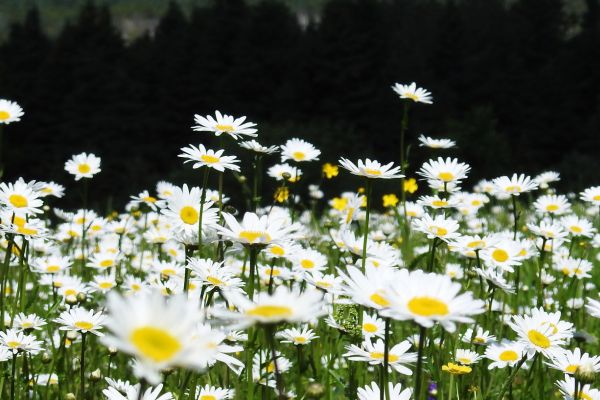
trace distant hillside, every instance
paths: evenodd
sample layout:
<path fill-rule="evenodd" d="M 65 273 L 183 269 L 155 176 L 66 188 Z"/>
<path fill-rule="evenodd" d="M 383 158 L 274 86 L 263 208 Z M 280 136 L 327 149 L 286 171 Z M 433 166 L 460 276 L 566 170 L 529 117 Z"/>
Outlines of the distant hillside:
<path fill-rule="evenodd" d="M 1 0 L 0 5 L 0 39 L 5 38 L 11 23 L 22 19 L 27 11 L 35 5 L 39 8 L 45 30 L 51 35 L 56 34 L 66 21 L 72 20 L 77 14 L 80 8 L 90 0 Z M 152 29 L 168 7 L 169 1 L 165 0 L 97 0 L 93 3 L 100 5 L 104 4 L 109 6 L 116 24 L 126 38 L 134 37 L 140 33 Z M 270 0 L 285 3 L 301 17 L 318 14 L 326 0 Z M 184 11 L 188 12 L 195 7 L 207 7 L 217 0 L 173 0 L 179 4 Z M 257 3 L 265 0 L 246 0 L 250 4 Z"/>

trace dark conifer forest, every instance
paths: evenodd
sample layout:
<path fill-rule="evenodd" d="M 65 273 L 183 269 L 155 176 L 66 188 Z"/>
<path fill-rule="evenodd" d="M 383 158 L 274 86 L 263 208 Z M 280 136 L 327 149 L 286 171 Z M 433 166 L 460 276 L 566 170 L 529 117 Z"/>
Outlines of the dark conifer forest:
<path fill-rule="evenodd" d="M 62 165 L 73 154 L 89 150 L 102 158 L 102 170 L 90 188 L 97 206 L 123 205 L 126 193 L 134 194 L 165 178 L 177 183 L 195 174 L 177 158 L 182 146 L 215 140 L 191 130 L 194 114 L 211 115 L 216 110 L 236 116 L 245 115 L 258 125 L 261 144 L 280 144 L 290 137 L 301 136 L 322 150 L 321 162 L 334 162 L 340 157 L 374 157 L 382 162 L 397 161 L 402 104 L 389 86 L 414 81 L 434 94 L 434 105 L 413 105 L 408 139 L 415 144 L 418 134 L 455 139 L 460 147 L 444 154 L 457 157 L 474 167 L 468 184 L 516 171 L 535 174 L 551 169 L 561 172 L 560 190 L 578 190 L 598 182 L 600 139 L 600 9 L 598 0 L 587 0 L 585 12 L 575 20 L 567 15 L 560 0 L 517 0 L 508 5 L 499 0 L 434 1 L 430 0 L 330 0 L 318 19 L 302 25 L 295 14 L 283 4 L 269 0 L 250 7 L 241 0 L 220 0 L 211 7 L 193 9 L 188 15 L 172 2 L 155 32 L 126 43 L 115 27 L 108 8 L 91 2 L 54 37 L 49 37 L 41 26 L 39 12 L 33 8 L 23 21 L 16 22 L 0 48 L 0 97 L 17 101 L 26 112 L 21 122 L 4 129 L 6 178 L 50 179 L 76 188 Z M 415 145 L 410 152 L 413 172 L 425 159 Z M 334 181 L 327 190 L 337 190 Z"/>

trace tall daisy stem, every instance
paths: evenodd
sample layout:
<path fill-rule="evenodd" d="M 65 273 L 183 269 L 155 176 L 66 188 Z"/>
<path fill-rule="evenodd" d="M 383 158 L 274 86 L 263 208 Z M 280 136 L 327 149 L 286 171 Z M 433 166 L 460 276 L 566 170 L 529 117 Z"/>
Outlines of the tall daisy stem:
<path fill-rule="evenodd" d="M 2 273 L 0 277 L 0 329 L 3 330 L 5 322 L 4 318 L 6 297 L 6 286 L 8 278 L 10 260 L 12 253 L 14 242 L 14 235 L 10 234 L 7 234 L 6 237 L 8 241 L 8 245 L 5 251 L 5 255 L 4 260 L 2 267 Z"/>
<path fill-rule="evenodd" d="M 81 345 L 80 368 L 80 398 L 86 398 L 85 395 L 85 361 L 86 339 L 86 332 L 82 332 L 81 335 Z"/>
<path fill-rule="evenodd" d="M 16 372 L 16 368 L 17 354 L 13 354 L 11 368 L 11 375 L 10 396 L 10 400 L 14 400 L 15 398 L 15 390 Z"/>
<path fill-rule="evenodd" d="M 257 265 L 257 261 L 259 250 L 256 246 L 251 245 L 248 246 L 249 256 L 249 265 L 250 271 L 249 269 L 248 288 L 248 295 L 250 300 L 253 300 L 255 283 L 255 278 Z"/>
<path fill-rule="evenodd" d="M 419 338 L 417 358 L 417 362 L 415 379 L 415 383 L 414 398 L 418 400 L 422 397 L 420 395 L 422 384 L 422 377 L 423 357 L 424 343 L 426 339 L 426 327 L 420 326 Z"/>
<path fill-rule="evenodd" d="M 382 374 L 383 378 L 382 383 L 383 386 L 380 391 L 380 400 L 384 400 L 384 393 L 385 395 L 385 400 L 390 400 L 390 397 L 388 381 L 389 357 L 389 346 L 390 326 L 391 320 L 389 317 L 385 319 L 384 344 L 384 356 Z"/>
<path fill-rule="evenodd" d="M 261 188 L 262 166 L 262 154 L 256 154 L 254 160 L 254 174 L 253 185 L 252 202 L 254 213 L 260 207 L 261 195 Z"/>
<path fill-rule="evenodd" d="M 405 136 L 408 126 L 408 113 L 410 105 L 409 101 L 405 101 L 403 108 L 403 115 L 401 123 L 400 138 L 400 164 L 403 174 L 406 175 L 406 171 L 408 166 L 406 162 L 405 140 Z M 406 211 L 405 203 L 406 201 L 406 194 L 404 190 L 405 177 L 403 177 L 400 182 L 401 188 L 401 200 L 404 211 Z"/>
<path fill-rule="evenodd" d="M 210 168 L 205 167 L 204 171 L 202 185 L 202 189 L 200 202 L 200 206 L 198 224 L 198 256 L 202 258 L 202 230 L 203 210 L 206 199 L 206 191 L 207 187 Z"/>
<path fill-rule="evenodd" d="M 514 223 L 513 228 L 513 240 L 516 240 L 517 236 L 518 224 L 518 219 L 519 219 L 518 215 L 516 197 L 515 195 L 511 195 L 512 204 L 513 218 Z"/>
<path fill-rule="evenodd" d="M 276 383 L 277 395 L 278 398 L 285 394 L 284 384 L 283 379 L 281 375 L 279 370 L 276 351 L 275 338 L 275 324 L 269 324 L 265 325 L 266 333 L 266 338 L 269 344 L 273 364 Z M 299 388 L 297 388 L 297 389 L 299 393 Z"/>
<path fill-rule="evenodd" d="M 497 398 L 497 400 L 502 400 L 507 389 L 511 386 L 514 379 L 517 373 L 527 359 L 528 358 L 524 356 L 521 360 L 516 366 L 513 370 L 511 374 L 505 382 L 501 389 L 501 390 Z"/>
<path fill-rule="evenodd" d="M 547 239 L 543 237 L 542 241 L 542 245 L 540 251 L 539 265 L 538 276 L 538 284 L 537 303 L 537 307 L 542 307 L 544 302 L 543 299 L 543 280 L 542 282 L 545 259 L 545 253 L 546 255 L 545 247 Z"/>
<path fill-rule="evenodd" d="M 361 265 L 363 274 L 365 271 L 366 265 L 367 251 L 367 247 L 369 230 L 369 226 L 371 203 L 371 198 L 372 184 L 371 180 L 367 178 L 366 181 L 366 187 L 365 191 L 366 201 L 366 214 L 364 227 L 363 238 L 362 259 L 362 263 Z"/>

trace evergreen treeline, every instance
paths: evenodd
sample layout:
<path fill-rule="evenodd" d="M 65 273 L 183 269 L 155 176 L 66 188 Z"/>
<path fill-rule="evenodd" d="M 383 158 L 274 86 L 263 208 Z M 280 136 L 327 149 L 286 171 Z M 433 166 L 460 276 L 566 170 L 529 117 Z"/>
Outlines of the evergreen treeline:
<path fill-rule="evenodd" d="M 456 139 L 461 147 L 449 153 L 472 165 L 472 182 L 514 172 L 538 173 L 550 168 L 561 171 L 564 190 L 577 190 L 598 182 L 598 152 L 600 148 L 600 12 L 597 0 L 587 0 L 587 10 L 581 21 L 572 21 L 563 13 L 561 0 L 520 0 L 506 8 L 504 0 L 472 0 L 440 2 L 431 0 L 331 0 L 324 9 L 320 20 L 303 27 L 288 7 L 271 0 L 250 7 L 241 0 L 220 0 L 212 7 L 194 9 L 189 18 L 172 2 L 153 37 L 143 37 L 126 46 L 112 24 L 108 9 L 91 3 L 51 41 L 41 29 L 39 13 L 33 9 L 22 23 L 13 25 L 8 40 L 0 46 L 0 97 L 18 101 L 27 113 L 21 122 L 7 126 L 5 137 L 6 179 L 23 176 L 29 179 L 54 180 L 74 186 L 62 168 L 66 159 L 76 152 L 90 151 L 102 157 L 102 173 L 93 179 L 91 190 L 99 205 L 112 196 L 120 205 L 128 195 L 153 186 L 158 179 L 169 179 L 177 183 L 194 175 L 177 156 L 181 146 L 207 139 L 207 135 L 192 132 L 193 114 L 212 114 L 215 109 L 259 123 L 260 142 L 276 145 L 298 134 L 323 150 L 322 161 L 336 161 L 339 156 L 374 157 L 382 161 L 397 160 L 402 104 L 389 87 L 395 82 L 415 82 L 434 93 L 434 106 L 417 105 L 412 108 L 409 135 L 414 144 L 419 133 Z M 423 152 L 414 147 L 411 156 L 413 171 L 423 160 Z"/>

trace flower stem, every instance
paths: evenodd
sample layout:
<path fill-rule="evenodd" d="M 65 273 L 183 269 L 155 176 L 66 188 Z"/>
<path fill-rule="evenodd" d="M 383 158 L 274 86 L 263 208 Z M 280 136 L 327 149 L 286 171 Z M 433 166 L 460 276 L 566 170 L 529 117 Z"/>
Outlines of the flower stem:
<path fill-rule="evenodd" d="M 391 318 L 385 318 L 384 344 L 384 356 L 382 374 L 383 377 L 382 382 L 383 386 L 380 391 L 380 399 L 384 400 L 384 393 L 386 400 L 390 400 L 388 380 L 389 356 L 389 344 L 390 328 Z"/>
<path fill-rule="evenodd" d="M 417 362 L 415 379 L 415 383 L 414 398 L 418 400 L 418 399 L 422 398 L 420 396 L 422 384 L 421 379 L 422 381 L 422 371 L 424 343 L 426 339 L 426 327 L 420 326 L 419 339 L 418 347 Z"/>
<path fill-rule="evenodd" d="M 547 239 L 543 237 L 542 241 L 542 245 L 540 251 L 538 278 L 538 284 L 537 303 L 537 307 L 542 307 L 544 302 L 543 301 L 543 287 L 542 274 L 544 269 L 545 257 L 546 252 L 545 247 Z"/>
<path fill-rule="evenodd" d="M 206 191 L 208 179 L 210 168 L 205 167 L 204 171 L 202 185 L 202 190 L 201 195 L 199 215 L 198 226 L 198 256 L 202 258 L 202 228 L 203 210 L 206 198 Z"/>
<path fill-rule="evenodd" d="M 253 300 L 254 292 L 257 259 L 259 249 L 252 245 L 248 246 L 249 256 L 249 269 L 250 267 L 248 282 L 248 295 L 250 300 Z"/>
<path fill-rule="evenodd" d="M 81 332 L 81 345 L 80 368 L 80 398 L 86 398 L 85 395 L 85 360 L 86 338 L 86 332 Z"/>
<path fill-rule="evenodd" d="M 511 195 L 512 204 L 513 218 L 514 222 L 513 231 L 513 240 L 516 240 L 517 237 L 518 221 L 517 204 L 515 195 Z"/>
<path fill-rule="evenodd" d="M 365 192 L 366 200 L 366 213 L 364 229 L 363 236 L 362 261 L 362 272 L 365 272 L 367 253 L 367 248 L 369 228 L 369 224 L 371 203 L 371 196 L 372 184 L 371 180 L 367 178 L 366 181 L 366 188 Z"/>
<path fill-rule="evenodd" d="M 519 363 L 516 366 L 502 387 L 500 392 L 497 398 L 497 400 L 502 400 L 505 393 L 509 386 L 511 386 L 514 379 L 517 373 L 521 367 L 525 362 L 527 359 L 527 357 L 523 356 Z"/>
<path fill-rule="evenodd" d="M 10 400 L 14 400 L 15 398 L 15 390 L 16 370 L 16 366 L 17 354 L 13 354 L 12 360 L 11 375 L 10 397 Z"/>
<path fill-rule="evenodd" d="M 266 333 L 266 338 L 268 342 L 271 352 L 271 356 L 274 367 L 274 371 L 276 383 L 277 395 L 278 398 L 285 394 L 284 383 L 278 367 L 276 351 L 275 338 L 275 324 L 269 324 L 265 325 Z"/>

